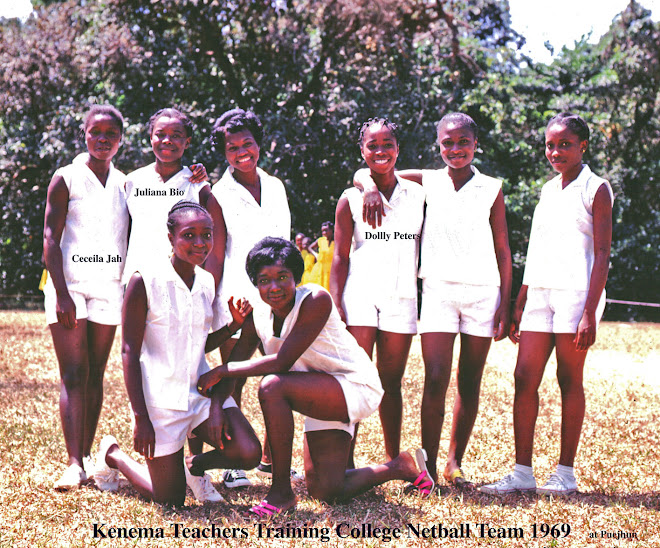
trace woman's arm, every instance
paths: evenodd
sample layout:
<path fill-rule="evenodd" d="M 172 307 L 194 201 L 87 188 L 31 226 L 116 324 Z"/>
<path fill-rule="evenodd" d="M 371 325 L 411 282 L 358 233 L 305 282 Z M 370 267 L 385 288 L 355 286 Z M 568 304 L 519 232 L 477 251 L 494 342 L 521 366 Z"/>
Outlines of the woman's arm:
<path fill-rule="evenodd" d="M 217 291 L 223 275 L 227 236 L 227 232 L 222 209 L 216 199 L 213 195 L 209 186 L 205 186 L 200 192 L 200 203 L 207 209 L 213 220 L 214 224 L 213 236 L 214 238 L 214 244 L 210 254 L 205 261 L 204 268 L 214 276 L 216 291 Z"/>
<path fill-rule="evenodd" d="M 235 306 L 232 295 L 228 302 L 229 310 L 232 316 L 232 322 L 218 330 L 208 335 L 205 347 L 205 354 L 219 347 L 236 333 L 243 325 L 247 317 L 252 311 L 252 307 L 247 299 L 240 299 Z"/>
<path fill-rule="evenodd" d="M 340 314 L 342 320 L 346 322 L 345 312 L 342 305 L 342 299 L 349 268 L 349 257 L 354 229 L 354 223 L 352 217 L 348 200 L 345 196 L 342 196 L 337 204 L 335 220 L 335 248 L 330 275 L 329 290 L 335 305 Z"/>
<path fill-rule="evenodd" d="M 330 315 L 332 308 L 332 298 L 324 291 L 318 291 L 308 296 L 301 305 L 298 318 L 289 335 L 283 343 L 278 353 L 245 361 L 232 361 L 216 368 L 200 377 L 198 389 L 204 394 L 208 394 L 208 390 L 222 379 L 229 378 L 260 376 L 288 371 L 319 335 Z M 244 326 L 248 328 L 249 319 Z"/>
<path fill-rule="evenodd" d="M 515 302 L 511 317 L 511 321 L 509 329 L 509 338 L 513 343 L 518 343 L 520 339 L 520 322 L 527 298 L 528 285 L 522 285 Z"/>
<path fill-rule="evenodd" d="M 595 195 L 593 205 L 594 262 L 584 310 L 574 340 L 577 350 L 585 351 L 595 342 L 596 334 L 596 310 L 608 277 L 612 232 L 612 204 L 609 192 L 605 184 L 602 184 Z"/>
<path fill-rule="evenodd" d="M 48 187 L 43 237 L 44 259 L 57 295 L 56 309 L 58 322 L 68 329 L 76 328 L 76 307 L 68 292 L 63 269 L 63 258 L 60 244 L 63 231 L 65 226 L 68 210 L 69 192 L 62 175 L 54 175 Z"/>
<path fill-rule="evenodd" d="M 363 191 L 363 221 L 368 223 L 374 229 L 381 226 L 382 222 L 382 217 L 386 215 L 380 193 L 374 181 L 368 168 L 362 168 L 355 173 L 353 179 L 353 185 L 357 188 Z M 402 171 L 395 171 L 396 175 L 420 184 L 422 184 L 422 170 L 404 170 Z"/>
<path fill-rule="evenodd" d="M 500 190 L 491 209 L 490 221 L 494 244 L 497 263 L 500 276 L 500 303 L 494 318 L 494 338 L 496 342 L 505 338 L 509 333 L 509 315 L 512 279 L 512 261 L 508 237 L 505 205 L 502 190 Z"/>
<path fill-rule="evenodd" d="M 141 275 L 135 272 L 129 281 L 125 294 L 122 312 L 122 343 L 121 350 L 125 385 L 135 419 L 134 436 L 134 449 L 148 459 L 153 458 L 155 447 L 155 433 L 149 417 L 143 392 L 142 377 L 140 362 L 141 349 L 144 337 L 148 304 L 145 286 Z"/>
<path fill-rule="evenodd" d="M 249 315 L 243 325 L 240 338 L 233 348 L 227 362 L 247 360 L 252 356 L 259 345 L 260 341 L 254 325 L 253 316 Z M 216 398 L 222 402 L 234 392 L 235 378 L 222 378 L 213 388 L 212 393 L 212 397 Z M 198 389 L 203 395 L 208 395 L 208 387 L 203 380 L 208 373 L 200 377 L 198 384 Z M 201 389 L 203 385 L 207 389 Z"/>

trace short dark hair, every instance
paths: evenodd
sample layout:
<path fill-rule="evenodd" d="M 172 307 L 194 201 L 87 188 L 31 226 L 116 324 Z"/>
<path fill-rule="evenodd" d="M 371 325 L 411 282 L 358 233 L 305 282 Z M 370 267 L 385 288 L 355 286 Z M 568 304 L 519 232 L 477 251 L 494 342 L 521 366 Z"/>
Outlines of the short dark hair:
<path fill-rule="evenodd" d="M 179 218 L 183 213 L 192 209 L 204 213 L 211 221 L 213 224 L 213 220 L 209 212 L 202 206 L 198 203 L 190 201 L 181 200 L 172 207 L 168 213 L 167 224 L 168 231 L 173 235 L 175 228 L 179 222 Z"/>
<path fill-rule="evenodd" d="M 590 132 L 589 128 L 585 120 L 578 115 L 571 112 L 561 112 L 553 117 L 548 123 L 546 127 L 546 131 L 551 125 L 560 125 L 574 133 L 579 139 L 581 141 L 589 141 Z"/>
<path fill-rule="evenodd" d="M 148 130 L 150 137 L 157 120 L 161 117 L 166 117 L 178 119 L 181 122 L 185 129 L 187 137 L 192 137 L 193 133 L 193 123 L 187 115 L 175 108 L 164 108 L 157 111 L 149 120 Z"/>
<path fill-rule="evenodd" d="M 440 121 L 437 124 L 436 129 L 436 133 L 440 131 L 440 129 L 450 123 L 455 124 L 460 128 L 468 128 L 473 134 L 475 140 L 478 140 L 478 126 L 472 117 L 466 114 L 458 112 L 451 112 L 442 117 Z"/>
<path fill-rule="evenodd" d="M 215 121 L 212 131 L 213 141 L 214 147 L 224 155 L 225 149 L 226 135 L 229 133 L 234 134 L 244 130 L 250 131 L 258 147 L 261 148 L 263 137 L 263 126 L 260 120 L 255 113 L 250 110 L 246 111 L 240 108 L 236 108 L 225 112 Z"/>
<path fill-rule="evenodd" d="M 300 284 L 304 270 L 304 263 L 301 255 L 296 246 L 291 242 L 282 238 L 266 237 L 259 241 L 252 249 L 249 253 L 246 260 L 246 270 L 252 283 L 256 286 L 259 273 L 263 267 L 275 265 L 280 262 L 292 272 L 296 285 Z"/>
<path fill-rule="evenodd" d="M 100 105 L 96 104 L 91 106 L 89 110 L 86 113 L 83 120 L 83 134 L 85 133 L 93 117 L 97 115 L 107 115 L 114 119 L 120 131 L 121 136 L 124 132 L 124 119 L 122 114 L 113 106 L 106 104 Z"/>
<path fill-rule="evenodd" d="M 358 143 L 357 143 L 359 147 L 362 147 L 365 132 L 369 128 L 374 125 L 381 125 L 388 128 L 391 131 L 398 145 L 399 141 L 399 137 L 398 126 L 396 123 L 389 121 L 389 119 L 384 117 L 373 117 L 364 122 L 361 127 L 359 133 Z"/>

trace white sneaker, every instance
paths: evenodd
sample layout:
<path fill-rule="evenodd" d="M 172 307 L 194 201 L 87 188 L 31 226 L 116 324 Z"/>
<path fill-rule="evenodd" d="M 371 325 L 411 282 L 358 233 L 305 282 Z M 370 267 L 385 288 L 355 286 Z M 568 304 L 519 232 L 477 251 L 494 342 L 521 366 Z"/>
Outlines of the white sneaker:
<path fill-rule="evenodd" d="M 86 473 L 88 479 L 92 479 L 94 477 L 95 467 L 95 463 L 93 458 L 90 454 L 90 456 L 83 456 L 83 467 Z"/>
<path fill-rule="evenodd" d="M 245 471 L 238 469 L 233 470 L 225 470 L 222 475 L 223 481 L 226 487 L 231 488 L 247 487 L 252 485 L 250 480 L 247 477 Z"/>
<path fill-rule="evenodd" d="M 514 473 L 511 473 L 498 482 L 482 486 L 478 488 L 479 491 L 487 494 L 498 495 L 503 495 L 518 492 L 528 492 L 536 490 L 536 482 L 533 476 L 523 477 Z"/>
<path fill-rule="evenodd" d="M 106 491 L 114 491 L 118 489 L 119 485 L 119 471 L 108 466 L 106 462 L 106 457 L 109 450 L 113 445 L 118 445 L 116 438 L 110 435 L 106 435 L 100 442 L 99 449 L 96 459 L 96 464 L 94 472 L 94 480 L 99 490 Z"/>
<path fill-rule="evenodd" d="M 577 484 L 575 480 L 571 481 L 556 473 L 553 473 L 544 486 L 536 489 L 537 494 L 542 495 L 565 496 L 571 495 L 577 491 Z"/>
<path fill-rule="evenodd" d="M 68 467 L 54 485 L 54 489 L 61 491 L 66 491 L 72 489 L 78 488 L 87 480 L 87 476 L 84 470 L 78 464 L 73 464 Z"/>
<path fill-rule="evenodd" d="M 225 500 L 212 484 L 211 477 L 206 473 L 202 476 L 193 476 L 189 471 L 189 469 L 184 460 L 184 467 L 187 485 L 190 487 L 196 499 L 202 502 L 225 502 Z"/>

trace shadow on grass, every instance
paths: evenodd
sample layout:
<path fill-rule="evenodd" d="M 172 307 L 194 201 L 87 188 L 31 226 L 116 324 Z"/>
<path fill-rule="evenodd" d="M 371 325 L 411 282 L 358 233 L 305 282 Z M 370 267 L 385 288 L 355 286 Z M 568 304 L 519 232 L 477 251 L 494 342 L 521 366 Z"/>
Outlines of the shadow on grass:
<path fill-rule="evenodd" d="M 484 507 L 494 505 L 510 507 L 528 508 L 534 506 L 538 500 L 555 500 L 560 501 L 567 505 L 586 505 L 607 508 L 617 506 L 623 506 L 634 508 L 660 509 L 660 492 L 648 492 L 612 493 L 611 494 L 595 491 L 576 493 L 567 497 L 550 497 L 533 494 L 517 493 L 500 496 L 490 495 L 481 493 L 474 488 L 461 490 L 448 487 L 441 487 L 438 497 L 453 497 L 467 504 Z"/>

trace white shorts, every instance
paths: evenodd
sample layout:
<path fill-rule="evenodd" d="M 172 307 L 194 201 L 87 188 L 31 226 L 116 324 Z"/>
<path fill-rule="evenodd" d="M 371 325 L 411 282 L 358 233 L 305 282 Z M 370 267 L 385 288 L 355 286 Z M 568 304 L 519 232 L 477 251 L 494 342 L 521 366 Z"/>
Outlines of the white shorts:
<path fill-rule="evenodd" d="M 89 284 L 86 289 L 81 283 L 69 288 L 69 293 L 76 307 L 76 319 L 86 319 L 92 322 L 104 325 L 120 325 L 124 289 L 119 280 L 114 281 L 105 281 L 101 283 Z M 45 299 L 44 303 L 47 322 L 50 325 L 58 322 L 56 310 L 57 298 L 50 276 L 44 288 Z"/>
<path fill-rule="evenodd" d="M 347 432 L 353 438 L 355 431 L 355 424 L 365 419 L 378 409 L 382 398 L 383 392 L 382 388 L 379 390 L 370 386 L 362 384 L 358 384 L 348 380 L 344 377 L 337 376 L 333 377 L 339 382 L 343 391 L 347 406 L 349 419 L 350 422 L 346 423 L 339 421 L 325 421 L 308 417 L 305 418 L 304 427 L 305 432 L 328 430 L 342 430 Z"/>
<path fill-rule="evenodd" d="M 438 281 L 431 282 L 427 277 L 423 283 L 422 304 L 420 322 L 420 333 L 461 333 L 481 337 L 493 337 L 494 316 L 500 303 L 500 288 L 496 286 L 471 285 L 456 282 Z"/>
<path fill-rule="evenodd" d="M 583 290 L 534 288 L 530 286 L 527 293 L 527 299 L 520 324 L 520 331 L 554 333 L 566 333 L 575 334 L 583 314 L 588 292 Z M 598 323 L 602 317 L 606 302 L 606 294 L 603 290 L 596 312 L 596 322 Z"/>
<path fill-rule="evenodd" d="M 191 393 L 189 397 L 189 409 L 185 411 L 167 409 L 148 406 L 148 414 L 155 432 L 156 442 L 154 457 L 159 457 L 173 454 L 183 448 L 187 437 L 194 437 L 191 431 L 208 419 L 211 402 L 210 398 Z M 233 397 L 228 397 L 223 404 L 223 409 L 237 407 Z"/>
<path fill-rule="evenodd" d="M 377 299 L 372 299 L 367 295 L 350 291 L 343 294 L 342 305 L 345 313 L 348 326 L 358 326 L 375 327 L 382 331 L 404 334 L 417 334 L 417 298 L 398 298 L 387 296 Z"/>

